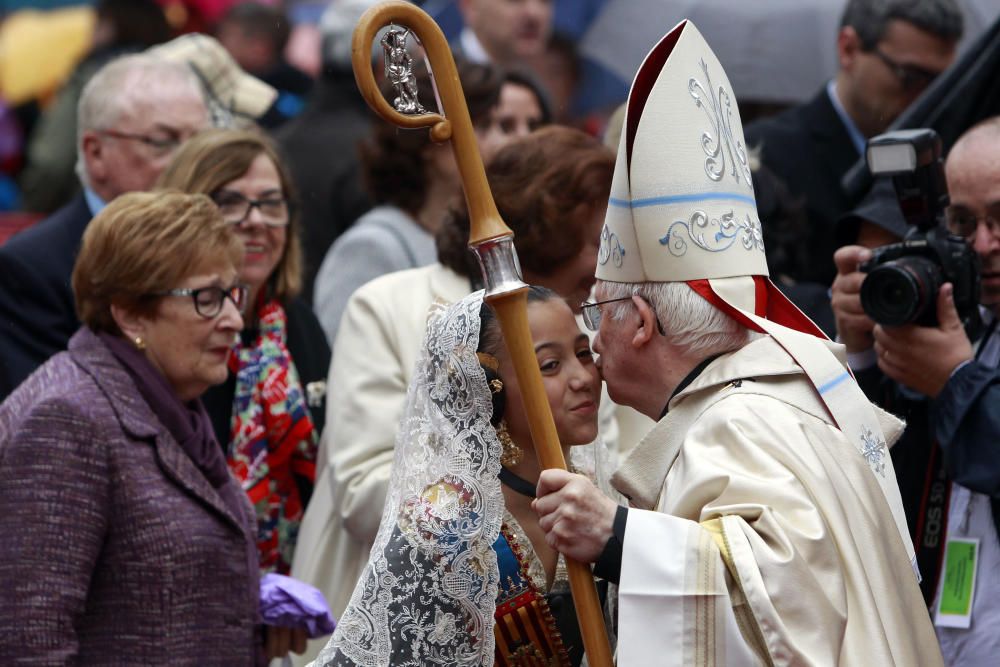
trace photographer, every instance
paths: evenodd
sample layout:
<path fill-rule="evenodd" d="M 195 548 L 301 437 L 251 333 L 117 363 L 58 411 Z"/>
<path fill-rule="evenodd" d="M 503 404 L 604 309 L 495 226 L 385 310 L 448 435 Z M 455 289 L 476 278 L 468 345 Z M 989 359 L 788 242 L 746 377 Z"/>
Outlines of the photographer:
<path fill-rule="evenodd" d="M 850 364 L 869 397 L 891 411 L 905 415 L 909 423 L 903 439 L 892 450 L 901 489 L 917 487 L 918 493 L 907 499 L 907 514 L 924 580 L 925 598 L 930 599 L 946 664 L 992 664 L 1000 647 L 1000 604 L 996 595 L 1000 590 L 1000 545 L 997 538 L 1000 513 L 1000 337 L 996 321 L 1000 310 L 1000 117 L 993 117 L 966 131 L 953 146 L 944 169 L 951 200 L 945 216 L 949 232 L 965 237 L 981 261 L 980 311 L 984 322 L 984 335 L 974 343 L 969 340 L 954 304 L 954 285 L 945 282 L 936 296 L 937 326 L 877 326 L 861 307 L 861 286 L 867 276 L 857 268 L 872 256 L 872 250 L 856 245 L 840 248 L 834 257 L 838 272 L 831 291 L 839 338 L 847 348 Z M 965 595 L 973 595 L 968 617 L 945 628 L 937 609 L 942 595 L 939 579 L 953 580 L 948 558 L 937 572 L 944 550 L 956 538 L 979 540 L 973 567 L 979 578 L 968 581 Z"/>

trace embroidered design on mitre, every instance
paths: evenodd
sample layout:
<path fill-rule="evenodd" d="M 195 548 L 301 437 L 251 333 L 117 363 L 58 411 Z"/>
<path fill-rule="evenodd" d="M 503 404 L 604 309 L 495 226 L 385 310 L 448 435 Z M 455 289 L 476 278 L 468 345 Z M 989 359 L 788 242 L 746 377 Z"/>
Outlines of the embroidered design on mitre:
<path fill-rule="evenodd" d="M 737 220 L 733 211 L 725 213 L 716 218 L 711 218 L 705 211 L 695 210 L 688 221 L 676 220 L 670 226 L 666 234 L 659 239 L 660 244 L 667 247 L 674 256 L 680 257 L 687 253 L 688 243 L 679 232 L 683 231 L 697 247 L 709 252 L 722 252 L 730 248 L 738 239 L 745 250 L 764 250 L 761 223 L 753 219 L 746 213 L 742 221 Z"/>
<path fill-rule="evenodd" d="M 601 233 L 596 278 L 618 282 L 659 281 L 670 282 L 768 274 L 762 228 L 753 191 L 749 156 L 732 87 L 721 64 L 695 26 L 686 20 L 673 29 L 652 49 L 640 67 L 630 91 L 604 228 Z"/>
<path fill-rule="evenodd" d="M 713 87 L 708 66 L 703 58 L 698 61 L 707 83 L 707 89 L 695 76 L 689 79 L 688 90 L 696 105 L 704 110 L 711 125 L 711 131 L 707 130 L 702 133 L 701 145 L 706 155 L 705 172 L 712 181 L 720 182 L 725 174 L 728 154 L 730 166 L 730 173 L 739 185 L 741 174 L 747 184 L 751 183 L 751 174 L 747 153 L 743 144 L 734 136 L 731 103 L 732 97 L 722 85 Z"/>
<path fill-rule="evenodd" d="M 602 229 L 598 257 L 598 264 L 605 265 L 610 259 L 616 267 L 621 267 L 626 253 L 617 236 L 613 231 L 612 233 L 606 223 Z"/>

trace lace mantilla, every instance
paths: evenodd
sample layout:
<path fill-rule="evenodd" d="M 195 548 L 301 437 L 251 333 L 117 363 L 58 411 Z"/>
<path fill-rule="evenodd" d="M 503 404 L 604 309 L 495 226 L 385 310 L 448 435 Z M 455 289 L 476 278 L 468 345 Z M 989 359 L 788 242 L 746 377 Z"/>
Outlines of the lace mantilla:
<path fill-rule="evenodd" d="M 484 374 L 477 358 L 482 290 L 445 309 L 432 314 L 396 442 L 394 465 L 381 525 L 367 565 L 332 639 L 313 665 L 402 665 L 492 665 L 494 654 L 493 626 L 499 576 L 494 545 L 505 513 L 499 478 L 501 446 L 490 423 L 492 405 Z"/>

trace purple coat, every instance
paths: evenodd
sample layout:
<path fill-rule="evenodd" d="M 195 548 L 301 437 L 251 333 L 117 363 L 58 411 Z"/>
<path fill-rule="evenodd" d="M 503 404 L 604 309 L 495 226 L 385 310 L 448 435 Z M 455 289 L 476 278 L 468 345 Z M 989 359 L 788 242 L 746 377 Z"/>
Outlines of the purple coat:
<path fill-rule="evenodd" d="M 216 491 L 144 402 L 130 376 L 97 336 L 83 328 L 71 339 L 68 350 L 50 359 L 0 405 L 0 663 L 120 665 L 252 665 L 259 660 L 258 568 L 254 559 L 254 512 L 235 480 Z M 242 511 L 235 516 L 219 494 L 236 494 Z"/>

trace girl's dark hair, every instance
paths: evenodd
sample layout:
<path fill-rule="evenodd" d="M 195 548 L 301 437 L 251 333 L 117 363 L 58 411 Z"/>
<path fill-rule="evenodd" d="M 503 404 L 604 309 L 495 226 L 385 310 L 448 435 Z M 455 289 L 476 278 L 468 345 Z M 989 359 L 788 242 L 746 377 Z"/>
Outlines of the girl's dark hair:
<path fill-rule="evenodd" d="M 485 301 L 480 308 L 480 331 L 477 351 L 497 357 L 503 344 L 503 336 L 499 321 L 494 311 Z M 545 287 L 532 285 L 528 287 L 527 300 L 529 304 L 561 299 L 557 293 Z M 493 415 L 490 422 L 496 427 L 503 417 L 506 405 L 506 394 L 504 390 L 491 393 L 493 404 Z M 489 367 L 482 365 L 485 375 L 489 387 L 494 379 L 502 381 L 500 374 Z"/>
<path fill-rule="evenodd" d="M 376 204 L 393 204 L 414 216 L 423 206 L 428 188 L 428 178 L 424 160 L 424 149 L 431 143 L 428 128 L 412 130 L 402 129 L 387 122 L 377 122 L 371 138 L 359 144 L 359 152 L 365 185 Z M 490 65 L 458 60 L 456 66 L 473 124 L 479 126 L 490 122 L 492 111 L 497 105 L 503 79 L 499 70 Z M 421 103 L 431 111 L 435 111 L 435 96 L 426 68 L 421 65 L 413 71 L 417 78 L 418 96 Z M 384 82 L 381 93 L 390 101 L 397 95 L 390 83 Z"/>
<path fill-rule="evenodd" d="M 553 120 L 552 104 L 549 92 L 541 82 L 532 74 L 522 69 L 514 68 L 505 70 L 502 83 L 515 85 L 528 89 L 534 96 L 542 114 L 539 126 L 549 125 Z"/>
<path fill-rule="evenodd" d="M 515 233 L 515 244 L 522 268 L 542 276 L 550 275 L 579 254 L 585 242 L 586 227 L 591 222 L 590 212 L 607 205 L 616 158 L 611 150 L 592 137 L 576 129 L 555 125 L 536 130 L 527 136 L 512 141 L 498 151 L 487 167 L 486 173 L 500 216 Z M 474 256 L 467 248 L 470 224 L 463 201 L 446 218 L 435 236 L 439 262 L 463 276 L 477 281 L 479 269 Z"/>

